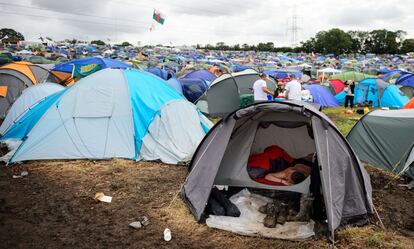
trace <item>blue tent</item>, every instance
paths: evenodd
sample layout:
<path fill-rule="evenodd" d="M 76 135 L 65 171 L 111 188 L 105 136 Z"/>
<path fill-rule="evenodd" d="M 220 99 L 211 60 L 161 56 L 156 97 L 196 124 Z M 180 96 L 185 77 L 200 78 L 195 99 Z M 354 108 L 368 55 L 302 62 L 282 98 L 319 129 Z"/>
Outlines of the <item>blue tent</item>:
<path fill-rule="evenodd" d="M 407 72 L 397 69 L 398 70 L 393 70 L 388 72 L 381 76 L 379 77 L 383 80 L 387 82 L 389 82 L 392 78 L 397 77 L 401 77 L 403 75 L 407 74 Z"/>
<path fill-rule="evenodd" d="M 167 80 L 168 78 L 168 74 L 170 73 L 172 77 L 174 74 L 172 72 L 167 72 L 169 71 L 159 68 L 148 68 L 146 71 L 155 75 L 161 78 L 162 79 Z"/>
<path fill-rule="evenodd" d="M 105 58 L 93 57 L 89 57 L 91 58 L 85 58 L 74 60 L 57 65 L 53 68 L 52 67 L 52 71 L 57 71 L 71 74 L 74 66 L 78 67 L 83 66 L 94 64 L 100 65 L 101 69 L 110 68 L 130 68 L 131 66 L 122 62 L 116 60 Z"/>
<path fill-rule="evenodd" d="M 315 85 L 307 85 L 304 89 L 309 90 L 313 98 L 313 103 L 316 103 L 323 107 L 338 107 L 339 105 L 338 101 L 336 100 L 334 96 L 329 89 L 323 86 L 314 84 Z"/>
<path fill-rule="evenodd" d="M 209 84 L 209 83 L 204 80 L 196 78 L 181 78 L 179 80 L 182 86 L 182 90 L 184 95 L 190 102 L 194 103 L 208 90 Z"/>
<path fill-rule="evenodd" d="M 396 80 L 395 84 L 404 86 L 408 86 L 414 88 L 414 74 L 408 73 L 402 75 Z"/>
<path fill-rule="evenodd" d="M 169 85 L 176 90 L 176 91 L 182 95 L 183 95 L 183 92 L 181 84 L 176 78 L 170 78 L 167 82 L 168 86 Z"/>
<path fill-rule="evenodd" d="M 249 69 L 249 67 L 244 65 L 239 64 L 235 64 L 231 66 L 233 67 L 232 68 L 233 72 L 239 72 L 243 71 L 247 69 Z"/>
<path fill-rule="evenodd" d="M 193 79 L 201 79 L 205 81 L 212 82 L 215 78 L 216 80 L 216 76 L 212 73 L 207 70 L 196 70 L 191 72 L 190 72 L 183 76 L 182 78 Z"/>
<path fill-rule="evenodd" d="M 303 73 L 297 71 L 293 71 L 277 70 L 265 70 L 262 72 L 274 78 L 279 79 L 283 79 L 289 77 L 293 74 L 294 75 L 298 78 L 302 77 Z"/>
<path fill-rule="evenodd" d="M 355 91 L 354 104 L 362 104 L 363 102 L 367 102 L 372 101 L 372 106 L 377 107 L 382 107 L 401 108 L 410 100 L 399 89 L 398 87 L 392 84 L 388 84 L 382 80 L 373 78 L 369 78 L 363 80 L 355 86 Z M 339 103 L 344 103 L 346 94 L 343 91 L 335 96 Z"/>
<path fill-rule="evenodd" d="M 211 122 L 202 115 L 194 105 L 190 103 L 162 80 L 146 72 L 135 70 L 105 69 L 84 78 L 69 88 L 45 99 L 23 117 L 28 120 L 19 121 L 10 129 L 16 131 L 14 137 L 7 134 L 3 137 L 22 139 L 22 143 L 10 160 L 12 162 L 47 159 L 80 159 L 85 158 L 94 159 L 125 158 L 135 160 L 160 160 L 164 162 L 173 164 L 190 160 L 194 151 L 211 126 Z"/>

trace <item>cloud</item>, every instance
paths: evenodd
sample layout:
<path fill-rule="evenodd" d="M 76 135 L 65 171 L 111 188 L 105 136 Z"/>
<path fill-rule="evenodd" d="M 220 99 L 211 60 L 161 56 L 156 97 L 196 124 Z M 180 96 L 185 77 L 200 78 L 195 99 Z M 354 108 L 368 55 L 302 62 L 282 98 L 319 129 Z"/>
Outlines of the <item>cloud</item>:
<path fill-rule="evenodd" d="M 139 40 L 144 44 L 167 44 L 171 42 L 176 45 L 183 44 L 214 44 L 221 41 L 230 44 L 256 43 L 272 41 L 278 46 L 290 45 L 290 39 L 293 14 L 296 10 L 297 33 L 298 41 L 305 40 L 314 35 L 319 31 L 336 27 L 346 30 L 369 30 L 383 28 L 394 30 L 401 29 L 407 31 L 410 38 L 414 35 L 414 15 L 411 10 L 414 6 L 414 2 L 401 0 L 384 0 L 380 1 L 368 0 L 351 0 L 332 3 L 330 0 L 313 1 L 313 0 L 280 1 L 268 0 L 255 1 L 251 0 L 228 1 L 220 0 L 144 0 L 140 1 L 130 0 L 75 0 L 67 1 L 45 0 L 15 0 L 8 5 L 1 5 L 0 18 L 3 27 L 11 27 L 21 32 L 29 39 L 36 39 L 41 34 L 59 40 L 67 38 L 74 38 L 90 40 L 95 39 L 110 39 L 117 42 L 128 41 L 134 44 Z M 155 32 L 149 32 L 149 28 L 153 22 L 152 15 L 154 8 L 166 14 L 166 20 L 164 25 L 156 24 Z M 22 5 L 27 7 L 21 7 L 11 5 Z"/>

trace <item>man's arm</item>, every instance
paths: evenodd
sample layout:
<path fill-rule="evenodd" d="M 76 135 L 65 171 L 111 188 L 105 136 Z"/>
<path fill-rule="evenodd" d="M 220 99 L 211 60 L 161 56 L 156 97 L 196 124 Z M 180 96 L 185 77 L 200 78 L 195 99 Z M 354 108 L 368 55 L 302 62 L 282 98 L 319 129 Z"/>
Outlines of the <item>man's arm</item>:
<path fill-rule="evenodd" d="M 289 89 L 289 84 L 287 83 L 285 87 L 285 93 L 286 91 L 285 98 L 288 99 L 289 97 L 289 93 L 290 87 Z"/>
<path fill-rule="evenodd" d="M 271 91 L 266 87 L 268 86 L 263 86 L 262 89 L 264 92 L 270 95 L 273 95 L 275 93 Z"/>

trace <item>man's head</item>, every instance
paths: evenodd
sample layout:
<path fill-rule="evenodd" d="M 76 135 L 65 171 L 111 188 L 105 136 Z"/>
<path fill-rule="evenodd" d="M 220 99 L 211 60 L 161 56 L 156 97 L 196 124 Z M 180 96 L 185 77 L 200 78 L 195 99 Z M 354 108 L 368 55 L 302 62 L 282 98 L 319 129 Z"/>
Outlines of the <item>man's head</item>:
<path fill-rule="evenodd" d="M 292 80 L 296 79 L 296 75 L 295 74 L 291 74 L 290 77 Z"/>
<path fill-rule="evenodd" d="M 264 80 L 265 78 L 266 80 L 267 76 L 265 73 L 261 73 L 260 72 L 259 77 Z"/>
<path fill-rule="evenodd" d="M 306 179 L 306 176 L 302 173 L 298 171 L 296 171 L 292 173 L 290 178 L 291 178 L 290 182 L 295 185 L 296 184 L 300 183 Z"/>

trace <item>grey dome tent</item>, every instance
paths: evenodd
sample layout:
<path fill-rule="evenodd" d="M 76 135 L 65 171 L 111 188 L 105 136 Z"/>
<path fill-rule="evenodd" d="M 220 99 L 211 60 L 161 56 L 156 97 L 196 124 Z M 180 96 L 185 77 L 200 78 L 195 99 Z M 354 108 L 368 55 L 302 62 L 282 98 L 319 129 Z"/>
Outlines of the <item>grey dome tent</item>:
<path fill-rule="evenodd" d="M 0 96 L 0 119 L 3 119 L 12 105 L 26 88 L 30 87 L 39 83 L 46 82 L 60 83 L 61 80 L 56 76 L 46 69 L 40 66 L 24 62 L 14 62 L 16 63 L 11 63 L 0 68 L 0 87 L 6 89 L 4 96 Z"/>
<path fill-rule="evenodd" d="M 204 211 L 213 185 L 222 185 L 232 187 L 244 187 L 260 189 L 280 190 L 304 193 L 310 193 L 311 184 L 321 197 L 318 201 L 325 204 L 328 226 L 332 236 L 334 231 L 343 222 L 372 213 L 372 190 L 369 176 L 357 158 L 350 146 L 329 118 L 319 111 L 312 105 L 301 102 L 284 101 L 258 103 L 232 113 L 215 125 L 200 144 L 193 157 L 190 166 L 191 170 L 184 184 L 182 191 L 183 198 L 197 221 L 201 221 L 204 217 Z M 311 175 L 302 182 L 291 186 L 276 186 L 259 183 L 250 178 L 247 171 L 247 162 L 250 155 L 262 150 L 270 145 L 276 145 L 283 148 L 290 155 L 296 158 L 306 155 L 311 152 L 316 152 L 318 166 L 313 165 Z"/>
<path fill-rule="evenodd" d="M 400 110 L 377 110 L 369 113 L 358 121 L 347 136 L 349 142 L 355 150 L 359 158 L 363 161 L 369 163 L 386 170 L 399 174 L 405 174 L 414 179 L 414 110 L 410 109 L 404 109 Z"/>
<path fill-rule="evenodd" d="M 195 103 L 201 112 L 211 117 L 224 117 L 230 113 L 240 108 L 240 96 L 248 94 L 252 94 L 252 88 L 255 81 L 259 79 L 259 73 L 252 69 L 243 70 L 245 71 L 229 74 L 225 74 L 217 78 L 210 84 L 209 88 Z M 267 81 L 267 85 L 270 90 L 276 90 L 276 82 L 268 77 Z"/>

